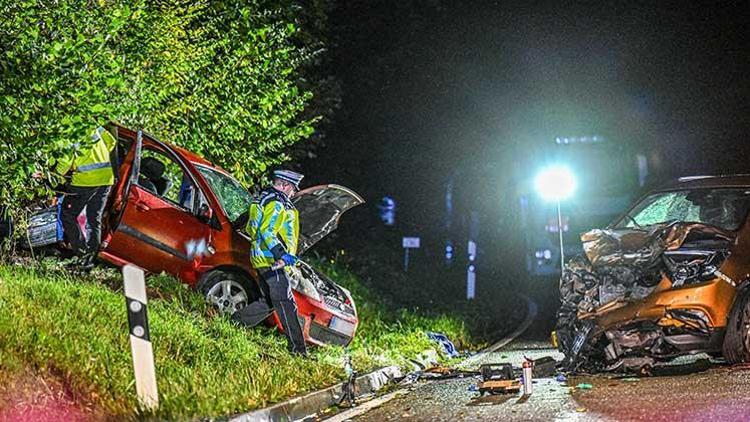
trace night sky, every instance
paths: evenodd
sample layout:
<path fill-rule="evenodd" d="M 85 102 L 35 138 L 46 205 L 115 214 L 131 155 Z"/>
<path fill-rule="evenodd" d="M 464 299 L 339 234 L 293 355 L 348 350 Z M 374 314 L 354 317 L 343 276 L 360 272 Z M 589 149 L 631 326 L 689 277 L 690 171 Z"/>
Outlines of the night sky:
<path fill-rule="evenodd" d="M 331 17 L 331 71 L 342 83 L 343 105 L 327 131 L 326 144 L 315 161 L 303 164 L 312 181 L 334 181 L 354 188 L 372 203 L 387 193 L 398 199 L 405 222 L 417 230 L 438 220 L 445 182 L 449 174 L 474 175 L 464 180 L 465 202 L 483 197 L 500 198 L 496 192 L 509 188 L 506 168 L 533 146 L 552 143 L 556 136 L 604 135 L 609 139 L 639 148 L 650 158 L 653 183 L 678 175 L 712 173 L 749 172 L 747 161 L 750 146 L 745 139 L 750 128 L 749 111 L 748 3 L 660 2 L 649 1 L 595 2 L 554 2 L 402 1 L 347 0 L 339 3 Z"/>

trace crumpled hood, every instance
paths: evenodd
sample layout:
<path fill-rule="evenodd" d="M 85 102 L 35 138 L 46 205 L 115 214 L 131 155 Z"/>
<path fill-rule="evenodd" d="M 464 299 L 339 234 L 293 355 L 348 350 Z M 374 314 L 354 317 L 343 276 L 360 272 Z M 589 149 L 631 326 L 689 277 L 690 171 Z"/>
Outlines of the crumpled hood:
<path fill-rule="evenodd" d="M 665 251 L 679 249 L 689 238 L 694 240 L 707 239 L 722 239 L 728 241 L 734 240 L 734 234 L 714 226 L 698 223 L 677 222 L 651 226 L 641 229 L 595 229 L 580 235 L 585 254 L 592 266 L 597 267 L 619 265 L 635 266 L 643 268 L 649 267 L 658 262 Z"/>

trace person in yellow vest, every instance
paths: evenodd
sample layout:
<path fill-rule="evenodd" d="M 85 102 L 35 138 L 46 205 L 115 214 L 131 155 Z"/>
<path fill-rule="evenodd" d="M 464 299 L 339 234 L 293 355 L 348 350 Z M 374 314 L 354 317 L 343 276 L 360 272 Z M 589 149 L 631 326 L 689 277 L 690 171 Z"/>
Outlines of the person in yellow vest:
<path fill-rule="evenodd" d="M 98 253 L 101 241 L 101 232 L 102 218 L 107 198 L 114 181 L 114 173 L 110 160 L 110 154 L 116 144 L 115 137 L 103 127 L 99 126 L 92 135 L 93 145 L 82 148 L 75 144 L 68 155 L 58 160 L 54 172 L 64 176 L 70 173 L 71 179 L 70 186 L 64 197 L 61 208 L 61 218 L 64 236 L 70 244 L 75 254 L 80 257 L 84 268 L 91 268 Z M 85 207 L 86 211 L 88 238 L 84 236 L 76 219 Z"/>
<path fill-rule="evenodd" d="M 289 349 L 294 354 L 306 355 L 307 351 L 295 301 L 287 272 L 284 267 L 295 265 L 298 260 L 296 256 L 299 233 L 299 222 L 298 213 L 291 199 L 299 189 L 299 184 L 304 175 L 288 170 L 276 170 L 274 174 L 272 187 L 263 190 L 250 206 L 248 223 L 246 229 L 252 240 L 251 261 L 265 283 L 264 290 L 268 292 L 272 305 L 280 320 L 287 338 Z"/>

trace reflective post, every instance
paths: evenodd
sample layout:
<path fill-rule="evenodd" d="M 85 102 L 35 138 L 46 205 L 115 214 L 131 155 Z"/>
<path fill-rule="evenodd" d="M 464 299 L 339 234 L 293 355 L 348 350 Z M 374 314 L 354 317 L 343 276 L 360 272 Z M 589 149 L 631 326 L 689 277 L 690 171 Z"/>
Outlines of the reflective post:
<path fill-rule="evenodd" d="M 141 268 L 128 264 L 123 267 L 124 288 L 130 335 L 130 340 L 136 390 L 139 403 L 146 409 L 155 410 L 159 403 L 155 371 L 154 359 L 147 314 L 147 299 L 144 272 Z"/>

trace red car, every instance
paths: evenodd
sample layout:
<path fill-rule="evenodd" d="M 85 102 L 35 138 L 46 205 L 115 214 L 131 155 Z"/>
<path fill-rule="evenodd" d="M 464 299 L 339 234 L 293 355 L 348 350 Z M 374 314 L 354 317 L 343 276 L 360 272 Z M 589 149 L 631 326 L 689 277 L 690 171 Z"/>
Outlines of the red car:
<path fill-rule="evenodd" d="M 231 314 L 260 297 L 257 272 L 250 264 L 250 241 L 244 230 L 252 195 L 231 175 L 204 159 L 184 149 L 162 142 L 147 134 L 118 126 L 118 179 L 109 198 L 100 257 L 118 266 L 131 263 L 153 273 L 165 272 L 173 275 L 198 290 L 223 313 Z M 353 339 L 358 323 L 356 308 L 350 293 L 301 260 L 293 275 L 294 291 L 306 340 L 313 344 L 331 344 L 346 345 Z M 300 213 L 300 255 L 335 228 L 342 213 L 364 202 L 355 192 L 337 185 L 321 185 L 302 190 L 292 199 Z M 47 211 L 32 219 L 32 230 L 35 222 L 50 225 L 54 211 Z M 281 329 L 281 325 L 274 313 L 271 322 Z"/>

